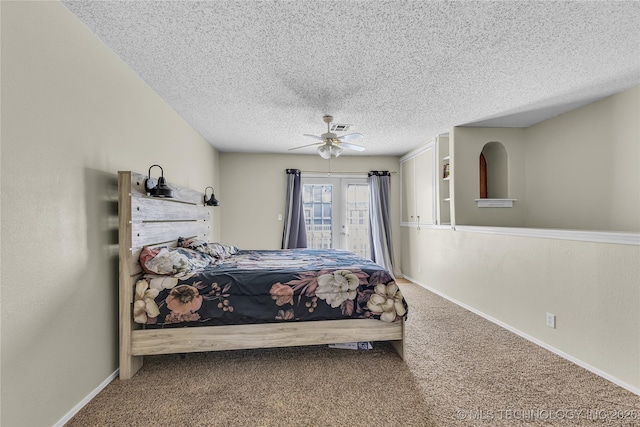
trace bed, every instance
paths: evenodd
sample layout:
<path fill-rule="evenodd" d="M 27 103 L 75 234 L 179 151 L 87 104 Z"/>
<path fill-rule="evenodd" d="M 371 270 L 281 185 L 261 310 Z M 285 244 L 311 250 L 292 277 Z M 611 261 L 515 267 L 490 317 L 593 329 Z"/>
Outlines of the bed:
<path fill-rule="evenodd" d="M 122 170 L 118 175 L 119 199 L 119 301 L 120 379 L 130 379 L 143 365 L 143 357 L 147 355 L 378 341 L 389 341 L 404 360 L 404 325 L 408 306 L 389 272 L 378 265 L 346 251 L 301 249 L 291 250 L 243 250 L 230 245 L 208 242 L 210 234 L 210 208 L 203 204 L 204 193 L 171 184 L 175 198 L 148 197 L 144 188 L 146 175 Z"/>

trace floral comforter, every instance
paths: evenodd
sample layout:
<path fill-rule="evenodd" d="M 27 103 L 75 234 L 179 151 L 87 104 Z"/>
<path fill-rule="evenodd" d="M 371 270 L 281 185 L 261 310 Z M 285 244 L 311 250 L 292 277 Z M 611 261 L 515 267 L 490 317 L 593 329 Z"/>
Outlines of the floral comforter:
<path fill-rule="evenodd" d="M 373 318 L 388 322 L 398 321 L 407 314 L 407 305 L 397 285 L 387 270 L 371 261 L 346 251 L 334 250 L 295 249 L 284 250 L 241 251 L 205 269 L 178 277 L 146 275 L 136 283 L 134 310 L 136 322 L 160 327 L 324 320 L 351 318 Z"/>

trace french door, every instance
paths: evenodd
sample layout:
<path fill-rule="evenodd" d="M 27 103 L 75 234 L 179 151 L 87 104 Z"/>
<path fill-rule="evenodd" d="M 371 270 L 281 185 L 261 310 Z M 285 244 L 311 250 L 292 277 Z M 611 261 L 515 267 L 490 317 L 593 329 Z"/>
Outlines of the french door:
<path fill-rule="evenodd" d="M 365 258 L 370 258 L 369 241 L 369 189 L 366 178 L 314 177 L 306 177 L 302 176 L 303 190 L 303 200 L 308 248 L 332 248 L 349 250 Z"/>

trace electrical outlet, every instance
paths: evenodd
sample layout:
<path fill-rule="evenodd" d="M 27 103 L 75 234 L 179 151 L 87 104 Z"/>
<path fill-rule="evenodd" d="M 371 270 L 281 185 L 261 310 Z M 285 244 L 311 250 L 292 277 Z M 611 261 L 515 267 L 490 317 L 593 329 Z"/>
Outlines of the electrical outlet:
<path fill-rule="evenodd" d="M 418 272 L 422 273 L 420 272 L 422 272 L 422 268 L 420 264 L 418 267 Z"/>
<path fill-rule="evenodd" d="M 546 313 L 546 323 L 548 327 L 556 329 L 556 318 L 555 314 L 550 313 Z"/>

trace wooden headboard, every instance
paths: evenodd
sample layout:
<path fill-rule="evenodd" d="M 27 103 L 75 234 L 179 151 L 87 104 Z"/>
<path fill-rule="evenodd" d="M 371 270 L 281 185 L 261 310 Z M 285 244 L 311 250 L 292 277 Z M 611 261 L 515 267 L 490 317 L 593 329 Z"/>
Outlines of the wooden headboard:
<path fill-rule="evenodd" d="M 160 198 L 148 196 L 144 186 L 147 175 L 128 171 L 118 171 L 119 255 L 119 273 L 120 351 L 130 351 L 131 331 L 141 327 L 133 322 L 132 307 L 136 280 L 142 271 L 139 261 L 140 252 L 144 246 L 175 246 L 179 237 L 198 237 L 208 241 L 210 234 L 210 209 L 204 205 L 204 193 L 173 184 L 167 183 L 174 192 L 174 198 Z M 142 364 L 141 356 L 138 363 Z M 134 366 L 129 369 L 137 370 Z"/>

